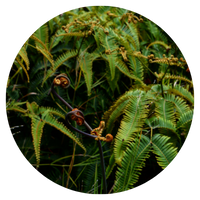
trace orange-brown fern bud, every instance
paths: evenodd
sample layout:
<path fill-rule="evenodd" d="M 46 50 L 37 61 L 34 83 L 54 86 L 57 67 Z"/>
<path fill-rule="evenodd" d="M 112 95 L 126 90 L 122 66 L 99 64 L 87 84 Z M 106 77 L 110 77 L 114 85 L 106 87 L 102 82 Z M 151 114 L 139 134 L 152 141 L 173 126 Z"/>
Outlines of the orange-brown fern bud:
<path fill-rule="evenodd" d="M 69 82 L 66 78 L 62 77 L 60 79 L 61 83 L 61 87 L 65 88 L 69 83 Z"/>
<path fill-rule="evenodd" d="M 59 86 L 61 83 L 60 79 L 54 78 L 53 83 L 55 86 Z"/>
<path fill-rule="evenodd" d="M 111 142 L 113 140 L 113 136 L 111 134 L 107 134 L 106 136 L 106 140 L 104 141 L 108 142 Z"/>
<path fill-rule="evenodd" d="M 77 125 L 81 126 L 84 122 L 84 119 L 80 118 L 79 117 L 76 121 Z"/>
<path fill-rule="evenodd" d="M 72 114 L 71 117 L 72 120 L 76 121 L 78 118 L 78 117 Z M 75 108 L 73 109 L 71 110 L 73 111 L 77 110 L 79 109 Z M 80 113 L 78 112 L 75 114 L 80 115 Z"/>

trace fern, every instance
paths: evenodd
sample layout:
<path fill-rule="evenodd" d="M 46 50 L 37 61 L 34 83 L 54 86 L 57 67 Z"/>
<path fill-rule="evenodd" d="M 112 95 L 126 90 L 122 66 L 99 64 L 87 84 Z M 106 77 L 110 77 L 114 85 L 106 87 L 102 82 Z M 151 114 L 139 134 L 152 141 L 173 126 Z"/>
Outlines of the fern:
<path fill-rule="evenodd" d="M 86 152 L 86 150 L 82 143 L 79 140 L 71 131 L 67 129 L 63 123 L 57 121 L 57 119 L 51 114 L 54 114 L 58 116 L 63 118 L 65 116 L 58 111 L 52 108 L 39 107 L 35 102 L 29 103 L 28 101 L 26 104 L 27 108 L 27 112 L 26 110 L 19 108 L 17 104 L 9 107 L 11 108 L 7 110 L 12 110 L 20 112 L 22 112 L 27 116 L 31 118 L 31 130 L 35 152 L 37 163 L 37 165 L 39 165 L 40 159 L 40 149 L 41 139 L 43 131 L 44 125 L 47 124 L 55 128 L 73 140 Z"/>
<path fill-rule="evenodd" d="M 130 99 L 130 101 L 126 107 L 124 112 L 125 114 L 121 122 L 120 127 L 116 136 L 114 146 L 114 152 L 116 163 L 121 166 L 121 163 L 127 144 L 132 141 L 134 137 L 133 137 L 135 133 L 141 130 L 142 126 L 144 123 L 144 119 L 147 117 L 148 109 L 145 109 L 145 106 L 148 102 L 144 91 L 137 90 L 133 93 L 135 94 Z"/>
<path fill-rule="evenodd" d="M 187 133 L 188 133 L 191 123 L 193 116 L 193 110 L 190 110 L 186 112 L 181 115 L 178 122 L 177 123 L 177 129 L 181 129 L 180 128 L 184 130 L 186 134 Z"/>
<path fill-rule="evenodd" d="M 168 143 L 169 137 L 160 135 L 161 134 L 156 134 L 152 137 L 152 141 L 153 153 L 156 154 L 156 158 L 158 162 L 158 163 L 162 168 L 163 169 L 167 167 L 170 162 L 174 159 L 177 154 L 177 148 L 173 147 L 174 146 L 170 143 Z"/>
<path fill-rule="evenodd" d="M 45 48 L 43 49 L 48 50 L 48 44 L 49 40 L 48 29 L 47 24 L 42 25 L 39 29 L 38 29 L 35 31 L 33 39 L 35 39 L 36 44 L 36 48 L 38 46 L 40 48 Z"/>
<path fill-rule="evenodd" d="M 67 52 L 58 57 L 55 61 L 54 65 L 52 69 L 48 70 L 47 74 L 44 79 L 42 84 L 44 84 L 44 83 L 51 75 L 55 73 L 58 68 L 65 62 L 71 58 L 75 57 L 77 55 L 77 51 L 67 51 Z"/>
<path fill-rule="evenodd" d="M 28 56 L 26 51 L 25 44 L 20 50 L 18 54 L 19 54 L 24 61 L 26 65 L 26 69 L 29 70 L 29 66 L 30 64 Z"/>
<path fill-rule="evenodd" d="M 108 50 L 108 54 L 104 54 L 104 55 L 103 59 L 104 58 L 108 61 L 110 69 L 111 76 L 111 80 L 113 80 L 115 76 L 115 61 L 117 57 L 114 51 L 114 53 L 111 53 L 118 48 L 118 47 L 115 42 L 114 37 L 107 36 L 102 29 L 100 29 L 98 30 L 100 38 L 99 39 L 101 43 L 101 44 L 106 50 L 107 52 Z"/>
<path fill-rule="evenodd" d="M 37 119 L 36 116 L 31 116 L 31 131 L 33 139 L 33 143 L 35 151 L 36 159 L 37 163 L 37 167 L 39 165 L 40 161 L 40 147 L 41 141 L 43 130 L 43 128 L 45 124 L 46 123 L 41 120 L 42 119 Z"/>
<path fill-rule="evenodd" d="M 79 57 L 79 61 L 81 69 L 83 72 L 83 73 L 87 87 L 88 95 L 89 96 L 91 95 L 91 91 L 92 83 L 93 82 L 92 79 L 92 67 L 93 59 L 94 61 L 95 57 L 93 57 L 93 55 L 86 52 L 80 59 Z"/>
<path fill-rule="evenodd" d="M 118 167 L 118 171 L 116 173 L 116 177 L 115 181 L 114 192 L 118 192 L 127 190 L 132 188 L 134 184 L 138 181 L 142 169 L 145 165 L 145 161 L 149 156 L 150 151 L 151 147 L 149 138 L 141 134 L 141 138 L 137 138 L 132 142 L 130 146 L 126 151 L 122 160 L 122 166 Z"/>

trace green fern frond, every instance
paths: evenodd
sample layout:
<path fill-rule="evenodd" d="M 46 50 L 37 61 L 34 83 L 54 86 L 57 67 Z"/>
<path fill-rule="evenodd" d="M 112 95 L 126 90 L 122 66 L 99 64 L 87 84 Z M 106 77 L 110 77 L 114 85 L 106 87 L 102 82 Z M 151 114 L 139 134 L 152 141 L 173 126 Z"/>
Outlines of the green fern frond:
<path fill-rule="evenodd" d="M 11 102 L 7 102 L 6 105 L 6 110 L 8 111 L 12 111 L 19 112 L 25 114 L 26 112 L 27 111 L 19 106 L 20 105 L 27 103 L 25 102 L 17 102 L 14 100 Z"/>
<path fill-rule="evenodd" d="M 75 57 L 77 55 L 77 51 L 75 50 L 71 50 L 73 51 L 68 51 L 60 56 L 55 60 L 53 68 L 48 70 L 47 74 L 44 79 L 42 85 L 43 85 L 46 80 L 53 74 L 54 74 L 59 67 L 65 62 L 71 58 Z"/>
<path fill-rule="evenodd" d="M 27 71 L 27 70 L 24 65 L 20 60 L 18 57 L 18 55 L 15 59 L 20 66 L 21 66 L 25 73 L 27 77 L 27 81 L 29 84 L 30 77 L 29 79 L 29 75 Z"/>
<path fill-rule="evenodd" d="M 174 105 L 173 103 L 168 101 L 165 99 L 160 99 L 156 101 L 155 104 L 156 107 L 155 108 L 156 116 L 159 118 L 160 117 L 164 119 L 164 120 L 168 120 L 174 123 L 175 125 L 175 118 Z"/>
<path fill-rule="evenodd" d="M 196 119 L 196 115 L 195 117 L 197 111 L 191 110 L 190 110 L 186 112 L 181 115 L 178 122 L 177 123 L 177 129 L 179 128 L 183 128 L 187 126 L 187 124 Z"/>
<path fill-rule="evenodd" d="M 143 85 L 144 85 L 143 80 L 144 73 L 143 72 L 143 68 L 139 60 L 134 57 L 135 56 L 129 55 L 128 58 L 130 65 L 130 67 L 132 70 L 133 75 L 139 79 L 140 79 L 140 81 L 136 81 L 136 85 L 138 82 L 140 85 L 142 81 L 142 84 Z"/>
<path fill-rule="evenodd" d="M 52 48 L 53 49 L 56 45 L 58 45 L 59 42 L 63 40 L 62 39 L 65 37 L 63 36 L 57 37 L 57 35 L 61 34 L 65 31 L 61 29 L 60 31 L 60 29 L 54 34 L 56 35 L 53 35 L 50 39 L 49 50 L 50 52 Z"/>
<path fill-rule="evenodd" d="M 180 141 L 180 135 L 177 133 L 175 124 L 172 121 L 164 119 L 160 117 L 156 119 L 155 119 L 152 124 L 153 124 L 152 127 L 153 125 L 153 129 L 158 128 L 160 133 L 162 133 L 163 134 L 177 139 L 178 138 Z M 175 135 L 176 137 L 174 137 Z"/>
<path fill-rule="evenodd" d="M 77 54 L 77 50 L 71 50 L 73 51 L 68 51 L 60 56 L 55 60 L 55 64 L 53 68 L 54 71 L 58 69 L 61 65 L 69 59 L 75 57 Z"/>
<path fill-rule="evenodd" d="M 131 100 L 127 99 L 123 101 L 111 112 L 107 111 L 104 116 L 109 114 L 110 113 L 108 120 L 106 124 L 107 132 L 111 132 L 114 126 L 115 121 L 117 120 L 119 116 L 123 114 L 125 108 L 129 102 Z"/>
<path fill-rule="evenodd" d="M 126 24 L 129 29 L 131 33 L 130 37 L 131 36 L 132 36 L 134 40 L 136 45 L 136 49 L 134 50 L 139 50 L 140 48 L 138 32 L 136 25 L 133 23 L 126 23 Z"/>
<path fill-rule="evenodd" d="M 134 91 L 132 90 L 125 92 L 125 94 L 124 94 L 117 99 L 109 109 L 109 110 L 104 113 L 102 120 L 104 120 L 106 125 L 109 128 L 107 129 L 111 129 L 109 127 L 113 125 L 111 124 L 115 122 L 114 121 L 118 118 L 117 117 L 121 115 L 124 109 L 130 100 L 130 97 L 134 95 Z"/>
<path fill-rule="evenodd" d="M 170 49 L 171 47 L 172 46 L 168 46 L 165 42 L 161 41 L 155 41 L 151 43 L 145 48 L 149 49 L 148 48 L 153 45 L 158 44 L 162 46 L 166 49 Z"/>
<path fill-rule="evenodd" d="M 171 75 L 165 75 L 164 79 L 172 79 L 179 80 L 187 82 L 193 86 L 193 85 L 192 81 L 186 78 L 181 76 Z"/>
<path fill-rule="evenodd" d="M 43 132 L 43 128 L 45 124 L 45 122 L 40 119 L 38 119 L 33 116 L 31 118 L 31 131 L 33 139 L 33 143 L 36 157 L 37 165 L 39 165 L 40 161 L 40 147 L 42 134 Z"/>
<path fill-rule="evenodd" d="M 145 20 L 145 24 L 147 28 L 148 29 L 150 34 L 156 39 L 157 38 L 159 38 L 160 32 L 157 26 L 156 27 L 156 23 L 155 25 L 152 21 L 149 20 Z"/>
<path fill-rule="evenodd" d="M 163 169 L 167 167 L 170 162 L 174 159 L 177 154 L 177 148 L 176 148 L 172 145 L 173 144 L 168 142 L 170 138 L 166 136 L 163 136 L 159 134 L 155 134 L 152 138 L 152 142 L 153 152 L 156 156 L 157 161 L 158 163 L 162 168 Z"/>
<path fill-rule="evenodd" d="M 155 118 L 154 125 L 153 127 L 156 128 L 160 128 L 167 129 L 169 131 L 176 132 L 176 126 L 169 120 L 164 119 L 161 117 L 160 117 L 156 119 Z"/>
<path fill-rule="evenodd" d="M 34 37 L 36 44 L 36 46 L 39 46 L 41 48 L 45 48 L 45 50 L 48 50 L 49 34 L 48 36 L 48 28 L 47 24 L 42 25 L 39 29 L 38 29 L 35 31 L 34 36 L 36 37 Z"/>
<path fill-rule="evenodd" d="M 45 115 L 45 111 L 46 113 L 50 113 L 59 117 L 63 119 L 65 119 L 65 115 L 61 112 L 55 109 L 56 108 L 46 107 L 40 107 L 40 113 L 44 115 Z"/>
<path fill-rule="evenodd" d="M 166 100 L 173 103 L 175 107 L 176 111 L 177 118 L 181 117 L 179 116 L 186 112 L 189 111 L 189 107 L 183 99 L 179 97 L 174 95 L 175 94 L 165 94 L 165 100 Z"/>
<path fill-rule="evenodd" d="M 85 51 L 84 55 L 79 58 L 80 67 L 83 73 L 87 88 L 88 96 L 92 95 L 91 94 L 91 89 L 93 80 L 92 77 L 92 68 L 93 60 L 95 59 L 93 55 L 86 52 Z"/>
<path fill-rule="evenodd" d="M 36 102 L 33 102 L 31 103 L 28 102 L 26 103 L 27 109 L 31 114 L 35 115 L 39 114 L 39 107 Z"/>
<path fill-rule="evenodd" d="M 28 56 L 24 45 L 20 50 L 18 54 L 19 54 L 24 61 L 26 65 L 26 69 L 29 70 L 29 66 L 30 64 Z"/>
<path fill-rule="evenodd" d="M 193 106 L 194 102 L 194 98 L 192 94 L 186 89 L 180 86 L 181 85 L 177 85 L 174 87 L 167 90 L 169 91 L 167 92 L 172 93 L 179 96 L 184 98 L 189 101 Z"/>
<path fill-rule="evenodd" d="M 116 64 L 115 64 L 118 69 L 124 74 L 130 78 L 132 78 L 130 79 L 136 78 L 137 81 L 137 77 L 133 76 L 130 71 L 126 65 L 122 60 L 117 58 L 116 60 Z"/>
<path fill-rule="evenodd" d="M 35 40 L 36 46 L 37 47 L 44 49 L 47 51 L 48 51 L 48 49 L 46 45 L 47 44 L 45 44 L 39 39 L 34 35 L 33 34 L 30 38 L 34 40 Z"/>
<path fill-rule="evenodd" d="M 107 60 L 108 61 L 111 75 L 111 80 L 114 79 L 115 75 L 115 61 L 117 57 L 117 56 L 114 51 L 114 53 L 111 53 L 119 47 L 116 44 L 114 37 L 111 37 L 105 34 L 103 30 L 100 28 L 99 27 L 98 32 L 100 37 L 99 39 L 101 43 L 101 45 L 105 48 L 107 52 L 110 52 L 106 54 L 104 54 L 103 58 Z"/>
<path fill-rule="evenodd" d="M 150 151 L 151 147 L 149 138 L 143 135 L 142 134 L 140 138 L 136 138 L 131 144 L 129 148 L 127 148 L 122 161 L 121 167 L 118 167 L 118 171 L 116 173 L 116 177 L 115 181 L 114 192 L 118 192 L 127 190 L 132 188 L 133 186 L 138 180 L 141 173 L 142 169 L 145 165 L 145 160 L 150 157 L 149 156 Z"/>
<path fill-rule="evenodd" d="M 148 111 L 147 107 L 145 110 L 145 107 L 148 102 L 144 91 L 137 90 L 134 92 L 134 96 L 131 97 L 129 102 L 124 111 L 124 116 L 121 122 L 120 127 L 116 136 L 114 146 L 114 152 L 116 163 L 121 166 L 121 162 L 124 155 L 125 150 L 128 144 L 129 143 L 134 139 L 134 135 L 135 133 L 140 131 L 142 126 L 144 123 L 145 119 L 147 116 Z"/>
<path fill-rule="evenodd" d="M 85 153 L 86 151 L 86 150 L 82 143 L 79 140 L 70 130 L 66 128 L 64 124 L 62 122 L 58 122 L 54 116 L 53 118 L 53 115 L 49 113 L 50 114 L 45 115 L 44 119 L 45 123 L 55 128 L 61 132 L 66 135 L 79 145 L 84 151 Z"/>
<path fill-rule="evenodd" d="M 36 49 L 42 54 L 43 54 L 44 57 L 50 62 L 52 66 L 54 66 L 54 62 L 53 57 L 49 51 L 39 46 L 36 46 Z"/>

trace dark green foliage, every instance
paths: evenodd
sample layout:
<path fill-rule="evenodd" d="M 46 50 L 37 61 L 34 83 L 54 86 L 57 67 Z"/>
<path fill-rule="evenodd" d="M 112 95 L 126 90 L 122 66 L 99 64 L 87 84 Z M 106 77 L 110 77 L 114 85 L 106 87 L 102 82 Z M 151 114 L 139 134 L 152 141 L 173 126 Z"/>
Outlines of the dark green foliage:
<path fill-rule="evenodd" d="M 102 137 L 109 133 L 113 135 L 114 139 L 111 143 L 102 142 L 106 168 L 107 185 L 109 193 L 124 191 L 135 187 L 148 180 L 157 174 L 173 160 L 182 146 L 187 136 L 192 121 L 194 105 L 193 85 L 187 64 L 180 50 L 169 36 L 150 20 L 133 12 L 123 9 L 105 6 L 85 7 L 67 12 L 55 17 L 36 30 L 24 44 L 15 58 L 10 73 L 7 85 L 6 104 L 9 124 L 15 140 L 27 160 L 45 176 L 56 183 L 63 186 L 80 192 L 97 194 L 102 193 L 102 179 L 99 153 L 96 141 L 68 129 L 65 125 L 65 114 L 70 111 L 64 104 L 49 92 L 52 83 L 56 75 L 63 73 L 69 77 L 71 83 L 69 88 L 55 87 L 56 92 L 71 105 L 79 109 L 84 113 L 86 121 L 93 129 L 99 126 L 100 121 L 104 120 L 106 125 Z M 87 131 L 84 126 L 79 126 L 72 122 L 80 130 Z M 150 174 L 148 179 L 143 174 Z"/>

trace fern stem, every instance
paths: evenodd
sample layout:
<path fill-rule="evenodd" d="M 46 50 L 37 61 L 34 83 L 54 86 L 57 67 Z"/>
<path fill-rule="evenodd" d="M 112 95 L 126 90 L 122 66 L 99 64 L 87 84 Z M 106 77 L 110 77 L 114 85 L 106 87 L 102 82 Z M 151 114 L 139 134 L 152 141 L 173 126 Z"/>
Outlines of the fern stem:
<path fill-rule="evenodd" d="M 103 151 L 102 147 L 101 142 L 99 139 L 97 142 L 98 144 L 100 156 L 101 162 L 102 173 L 103 179 L 103 186 L 104 194 L 107 194 L 107 187 L 105 171 L 105 164 L 104 160 Z M 72 129 L 79 133 L 80 133 L 91 138 L 95 138 L 98 136 L 92 135 L 90 134 L 82 131 L 72 126 L 68 121 L 68 119 L 71 114 L 75 114 L 77 111 L 76 111 L 71 111 L 66 114 L 65 119 L 67 126 Z M 71 110 L 73 110 L 73 107 L 69 104 L 61 97 L 57 94 L 54 88 L 54 84 L 52 84 L 50 91 L 51 92 L 59 99 Z M 84 123 L 85 127 L 89 130 L 90 133 L 93 130 L 85 120 L 84 119 Z M 81 112 L 82 111 L 78 111 L 79 112 Z"/>

